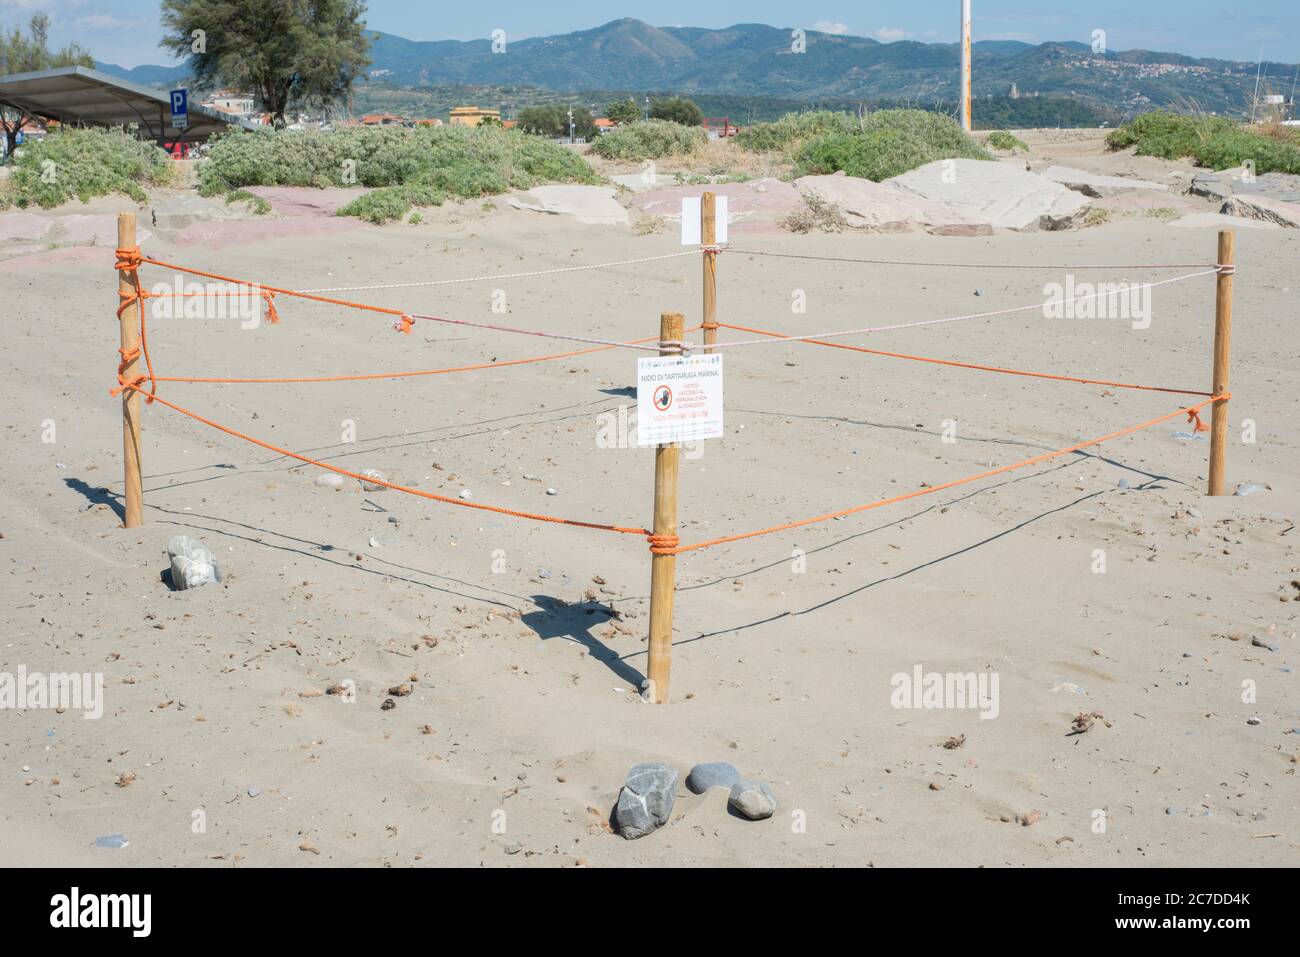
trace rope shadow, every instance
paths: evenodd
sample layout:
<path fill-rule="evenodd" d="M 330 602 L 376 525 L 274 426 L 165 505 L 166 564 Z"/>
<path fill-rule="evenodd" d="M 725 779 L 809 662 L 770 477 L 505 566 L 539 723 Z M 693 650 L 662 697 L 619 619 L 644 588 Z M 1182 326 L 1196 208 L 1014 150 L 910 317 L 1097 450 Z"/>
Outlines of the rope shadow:
<path fill-rule="evenodd" d="M 673 646 L 691 644 L 704 639 L 741 632 L 779 620 L 811 614 L 876 587 L 903 579 L 911 575 L 974 551 L 1024 529 L 1041 520 L 1107 494 L 1113 494 L 1118 489 L 1102 489 L 1079 497 L 1062 505 L 1047 510 L 980 540 L 892 575 L 882 577 L 798 611 L 787 611 L 733 627 L 702 633 L 692 638 L 685 638 L 672 642 Z M 1155 481 L 1137 487 L 1136 491 L 1146 491 L 1158 487 Z M 839 542 L 831 543 L 823 548 L 834 547 L 868 532 L 864 532 Z M 757 571 L 785 563 L 788 559 L 784 559 L 751 571 Z M 625 658 L 634 658 L 647 652 L 632 652 Z"/>

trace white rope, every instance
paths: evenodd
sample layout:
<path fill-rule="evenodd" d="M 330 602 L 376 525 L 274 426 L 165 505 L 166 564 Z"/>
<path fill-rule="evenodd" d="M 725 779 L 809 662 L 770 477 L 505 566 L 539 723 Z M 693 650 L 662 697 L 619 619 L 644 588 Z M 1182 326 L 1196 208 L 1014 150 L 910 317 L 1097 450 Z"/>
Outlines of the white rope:
<path fill-rule="evenodd" d="M 908 323 L 805 335 L 741 340 L 713 344 L 710 348 L 717 349 L 762 344 L 837 338 L 863 334 L 891 331 L 943 324 L 973 319 L 985 319 L 1029 311 L 1043 310 L 1049 307 L 1066 305 L 1076 302 L 1105 297 L 1110 298 L 1120 293 L 1119 289 L 1101 292 L 1043 303 L 986 312 Z M 1217 268 L 1131 288 L 1148 289 L 1210 275 L 1216 275 L 1221 271 Z"/>
<path fill-rule="evenodd" d="M 602 263 L 581 265 L 523 272 L 415 282 L 335 287 L 295 290 L 304 293 L 325 293 L 422 287 L 532 277 L 623 266 L 659 261 L 698 254 L 694 249 L 669 254 Z"/>

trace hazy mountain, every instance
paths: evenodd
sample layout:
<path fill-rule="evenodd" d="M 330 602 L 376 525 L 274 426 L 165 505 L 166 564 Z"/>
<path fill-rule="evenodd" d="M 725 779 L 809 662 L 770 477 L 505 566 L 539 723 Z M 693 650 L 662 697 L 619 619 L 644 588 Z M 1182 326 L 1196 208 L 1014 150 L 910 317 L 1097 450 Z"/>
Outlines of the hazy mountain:
<path fill-rule="evenodd" d="M 555 91 L 610 90 L 670 90 L 684 94 L 771 97 L 792 100 L 955 99 L 957 92 L 959 53 L 958 44 L 882 43 L 870 38 L 806 31 L 806 52 L 794 52 L 791 29 L 745 23 L 718 30 L 688 27 L 657 27 L 625 17 L 587 31 L 507 41 L 504 52 L 493 52 L 490 38 L 467 41 L 415 41 L 374 31 L 369 85 L 408 87 L 459 85 L 500 87 L 527 86 Z M 1222 113 L 1245 110 L 1254 86 L 1256 64 L 1147 51 L 1094 53 L 1086 43 L 1068 42 L 1033 45 L 1016 41 L 981 41 L 974 44 L 976 96 L 1006 95 L 1014 83 L 1022 97 L 1035 95 L 1080 97 L 1126 113 L 1161 106 L 1193 106 Z M 186 75 L 185 67 L 137 67 L 131 70 L 101 64 L 101 69 L 141 82 L 167 85 Z M 1295 66 L 1265 63 L 1266 72 L 1288 93 Z"/>

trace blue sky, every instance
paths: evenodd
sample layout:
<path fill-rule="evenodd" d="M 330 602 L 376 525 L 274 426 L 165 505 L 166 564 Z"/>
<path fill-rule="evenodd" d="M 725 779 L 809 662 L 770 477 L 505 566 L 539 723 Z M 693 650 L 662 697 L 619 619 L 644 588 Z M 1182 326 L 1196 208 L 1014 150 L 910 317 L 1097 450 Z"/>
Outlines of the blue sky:
<path fill-rule="evenodd" d="M 694 0 L 659 0 L 655 3 L 609 0 L 563 0 L 558 10 L 544 0 L 492 0 L 455 4 L 425 0 L 370 0 L 367 21 L 372 28 L 414 39 L 466 39 L 488 36 L 494 28 L 504 29 L 512 39 L 587 29 L 626 15 L 660 26 L 677 25 L 720 27 L 743 21 L 844 32 L 885 40 L 908 39 L 924 42 L 952 42 L 958 37 L 960 0 L 811 0 L 805 4 L 781 0 L 717 0 L 707 5 Z M 974 0 L 976 39 L 1018 39 L 1033 43 L 1054 40 L 1090 41 L 1093 29 L 1105 29 L 1111 49 L 1145 48 L 1245 60 L 1256 59 L 1262 41 L 1266 59 L 1300 63 L 1300 0 L 1252 0 L 1238 4 L 1209 0 Z M 168 62 L 160 48 L 157 0 L 0 0 L 0 24 L 7 28 L 26 21 L 36 9 L 52 15 L 52 39 L 57 45 L 76 38 L 100 60 L 129 66 Z"/>

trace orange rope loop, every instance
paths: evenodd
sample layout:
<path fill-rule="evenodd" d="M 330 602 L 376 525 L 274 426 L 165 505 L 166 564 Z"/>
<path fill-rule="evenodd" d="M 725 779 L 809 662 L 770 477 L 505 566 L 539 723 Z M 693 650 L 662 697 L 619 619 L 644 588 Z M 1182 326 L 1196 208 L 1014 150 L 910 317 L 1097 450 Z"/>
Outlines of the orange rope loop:
<path fill-rule="evenodd" d="M 680 541 L 678 535 L 659 535 L 651 534 L 647 536 L 651 553 L 655 555 L 671 555 L 676 554 Z"/>
<path fill-rule="evenodd" d="M 395 330 L 403 334 L 411 334 L 414 324 L 413 318 L 407 314 L 402 314 L 398 320 L 393 325 Z"/>
<path fill-rule="evenodd" d="M 264 290 L 261 295 L 265 302 L 268 321 L 272 324 L 279 324 L 280 318 L 274 300 L 276 293 L 269 290 Z"/>
<path fill-rule="evenodd" d="M 119 289 L 120 303 L 117 312 L 118 320 L 132 304 L 138 304 L 140 348 L 126 351 L 119 349 L 120 360 L 117 378 L 120 387 L 109 394 L 116 395 L 126 387 L 138 391 L 137 386 L 147 379 L 150 384 L 150 393 L 145 397 L 146 403 L 152 403 L 156 396 L 157 383 L 148 346 L 145 301 L 150 295 L 142 287 L 139 275 L 139 267 L 145 260 L 138 247 L 114 249 L 117 259 L 114 268 L 124 273 L 132 288 L 131 292 Z M 127 367 L 141 355 L 145 358 L 147 374 L 128 381 L 125 377 Z"/>

